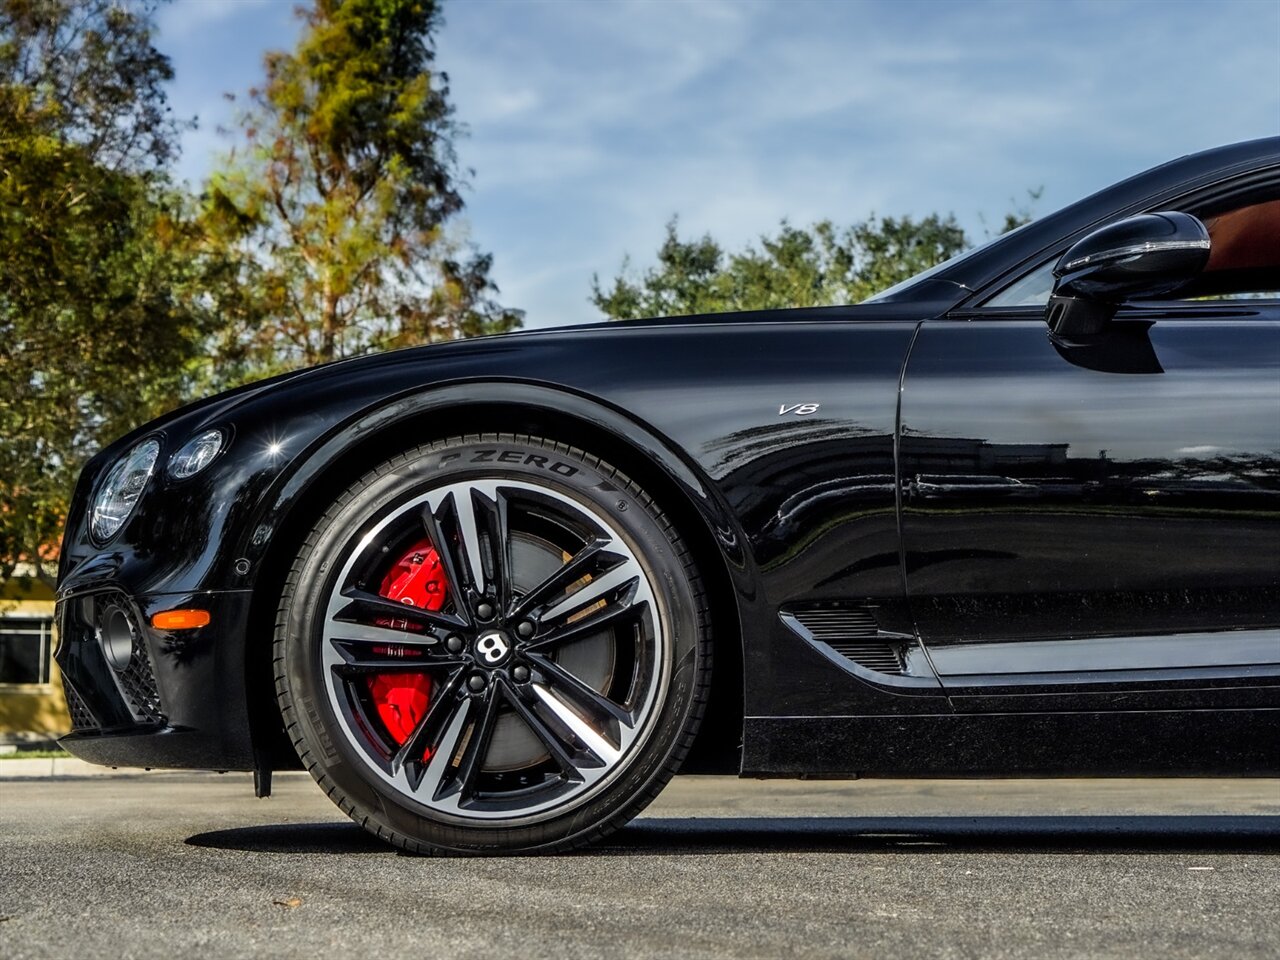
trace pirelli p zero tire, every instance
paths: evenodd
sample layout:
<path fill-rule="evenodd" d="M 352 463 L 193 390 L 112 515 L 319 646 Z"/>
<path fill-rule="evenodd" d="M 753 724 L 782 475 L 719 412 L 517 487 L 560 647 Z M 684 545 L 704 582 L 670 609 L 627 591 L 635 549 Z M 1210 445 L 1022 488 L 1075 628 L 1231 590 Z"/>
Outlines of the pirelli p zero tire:
<path fill-rule="evenodd" d="M 274 647 L 277 694 L 285 722 L 303 762 L 326 793 L 359 824 L 398 847 L 420 853 L 497 854 L 562 850 L 597 839 L 629 820 L 652 799 L 675 771 L 694 738 L 710 686 L 711 652 L 706 603 L 699 575 L 677 530 L 646 492 L 615 468 L 584 451 L 538 437 L 488 434 L 445 439 L 405 452 L 378 466 L 341 494 L 316 522 L 290 569 L 278 610 Z"/>

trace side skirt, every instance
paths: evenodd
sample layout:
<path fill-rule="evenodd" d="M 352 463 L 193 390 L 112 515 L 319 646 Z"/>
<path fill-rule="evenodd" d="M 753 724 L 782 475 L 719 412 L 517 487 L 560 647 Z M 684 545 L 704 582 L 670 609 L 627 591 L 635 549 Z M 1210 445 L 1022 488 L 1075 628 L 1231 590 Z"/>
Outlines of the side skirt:
<path fill-rule="evenodd" d="M 1012 776 L 1203 776 L 1226 775 L 1280 776 L 1280 709 L 1249 710 L 925 715 L 915 716 L 751 717 L 745 718 L 742 776 L 843 778 L 885 776 L 971 777 Z"/>

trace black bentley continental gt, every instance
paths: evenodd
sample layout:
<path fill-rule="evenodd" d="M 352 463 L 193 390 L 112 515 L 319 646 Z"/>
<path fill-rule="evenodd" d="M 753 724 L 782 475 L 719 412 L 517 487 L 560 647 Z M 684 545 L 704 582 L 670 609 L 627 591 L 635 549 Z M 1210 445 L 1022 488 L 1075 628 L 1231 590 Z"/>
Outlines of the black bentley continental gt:
<path fill-rule="evenodd" d="M 97 764 L 254 770 L 260 796 L 275 770 L 303 765 L 345 813 L 393 845 L 422 853 L 502 853 L 564 850 L 603 836 L 636 815 L 678 770 L 770 777 L 1275 774 L 1280 770 L 1280 137 L 1191 155 L 1127 180 L 854 306 L 602 324 L 455 342 L 338 362 L 223 393 L 145 425 L 94 457 L 79 479 L 61 552 L 58 656 L 74 723 L 65 748 Z"/>

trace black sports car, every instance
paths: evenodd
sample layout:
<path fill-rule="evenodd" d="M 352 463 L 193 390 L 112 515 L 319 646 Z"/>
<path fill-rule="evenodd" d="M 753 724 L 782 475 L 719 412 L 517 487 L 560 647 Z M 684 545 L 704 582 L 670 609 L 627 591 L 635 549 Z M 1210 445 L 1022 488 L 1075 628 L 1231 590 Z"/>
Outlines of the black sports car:
<path fill-rule="evenodd" d="M 1274 773 L 1280 770 L 1280 137 L 1189 156 L 1118 184 L 855 306 L 602 324 L 458 342 L 343 361 L 213 396 L 141 428 L 97 455 L 80 478 L 61 551 L 59 661 L 75 726 L 66 749 L 94 763 L 255 770 L 259 795 L 270 791 L 270 771 L 302 764 L 350 817 L 393 844 L 423 853 L 562 850 L 604 835 L 637 813 L 678 769 L 762 776 Z"/>

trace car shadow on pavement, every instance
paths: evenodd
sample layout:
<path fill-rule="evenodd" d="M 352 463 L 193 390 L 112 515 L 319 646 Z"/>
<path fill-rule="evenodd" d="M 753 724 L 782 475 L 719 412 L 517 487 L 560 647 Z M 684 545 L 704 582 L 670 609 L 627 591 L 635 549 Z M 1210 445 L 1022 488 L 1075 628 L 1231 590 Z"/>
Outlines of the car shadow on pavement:
<path fill-rule="evenodd" d="M 810 853 L 875 852 L 942 854 L 984 852 L 1061 853 L 1092 852 L 1137 853 L 1280 852 L 1280 815 L 1164 815 L 1144 816 L 807 817 L 642 817 L 601 842 L 571 854 L 576 856 L 669 855 L 798 852 Z M 211 831 L 187 838 L 192 846 L 263 853 L 308 854 L 392 853 L 389 847 L 354 824 L 332 822 L 251 826 Z"/>
<path fill-rule="evenodd" d="M 588 852 L 686 853 L 891 851 L 897 853 L 985 852 L 990 851 L 1069 853 L 1085 851 L 1122 852 L 1280 852 L 1280 816 L 952 816 L 855 818 L 837 817 L 808 817 L 639 819 Z"/>

